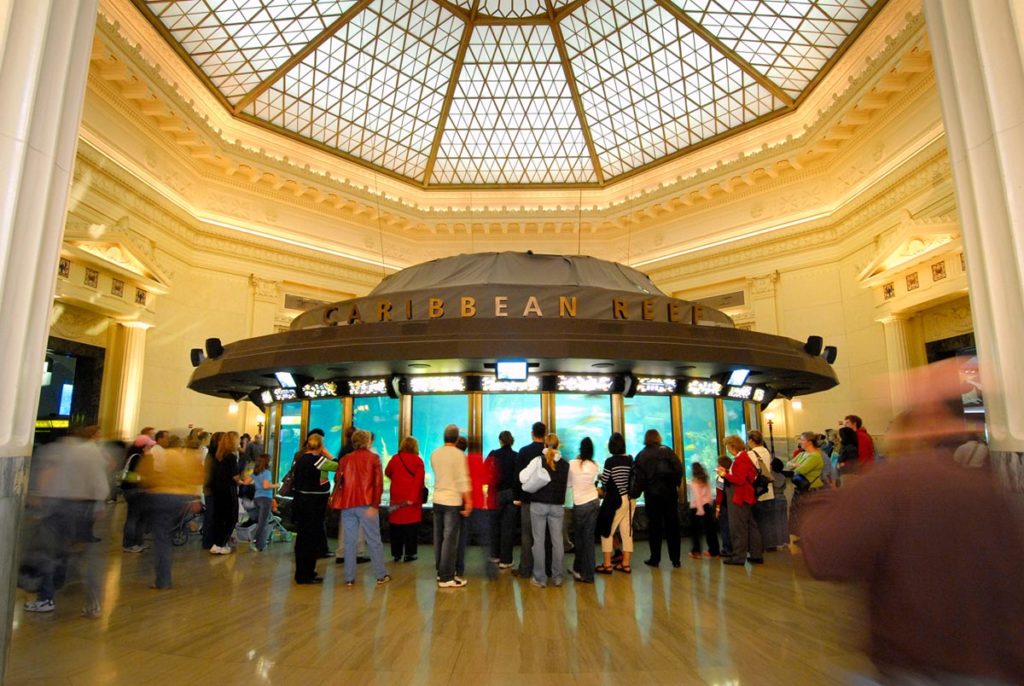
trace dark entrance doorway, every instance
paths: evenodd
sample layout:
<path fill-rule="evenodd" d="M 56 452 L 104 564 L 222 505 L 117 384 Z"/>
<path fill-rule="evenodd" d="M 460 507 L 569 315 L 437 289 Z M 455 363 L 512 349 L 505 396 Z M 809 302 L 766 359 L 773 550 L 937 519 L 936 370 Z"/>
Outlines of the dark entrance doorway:
<path fill-rule="evenodd" d="M 105 350 L 99 347 L 49 336 L 36 423 L 35 444 L 48 443 L 68 434 L 70 427 L 94 424 L 98 422 Z"/>

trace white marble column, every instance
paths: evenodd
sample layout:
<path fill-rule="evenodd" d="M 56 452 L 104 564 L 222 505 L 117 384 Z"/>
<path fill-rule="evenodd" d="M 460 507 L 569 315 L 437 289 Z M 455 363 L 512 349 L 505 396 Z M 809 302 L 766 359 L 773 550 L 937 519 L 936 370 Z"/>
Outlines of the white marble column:
<path fill-rule="evenodd" d="M 51 304 L 96 16 L 97 0 L 5 0 L 0 3 L 0 323 L 0 461 L 0 681 L 6 669 L 15 586 L 14 572 L 19 542 L 18 535 L 34 429 Z"/>
<path fill-rule="evenodd" d="M 893 417 L 908 409 L 910 400 L 910 393 L 907 382 L 907 373 L 912 366 L 910 344 L 909 328 L 906 316 L 899 314 L 895 314 L 887 316 L 880 320 L 884 333 L 889 376 L 889 385 Z"/>
<path fill-rule="evenodd" d="M 102 390 L 103 404 L 101 411 L 101 421 L 104 435 L 110 438 L 127 441 L 137 436 L 139 429 L 139 409 L 141 403 L 146 331 L 150 328 L 149 324 L 134 321 L 113 324 L 109 331 Z"/>
<path fill-rule="evenodd" d="M 1006 450 L 1024 450 L 1024 396 L 1019 391 L 1024 380 L 1024 366 L 1019 363 L 1019 346 L 1024 337 L 1024 288 L 1021 271 L 1024 252 L 1019 237 L 1024 228 L 1024 66 L 1022 58 L 1020 3 L 1009 0 L 980 0 L 965 3 L 926 0 L 925 7 L 954 176 L 958 209 L 962 227 L 970 295 L 990 433 L 994 446 Z"/>
<path fill-rule="evenodd" d="M 925 0 L 924 7 L 943 112 L 967 263 L 967 273 L 991 444 L 1004 455 L 995 462 L 1016 489 L 1024 494 L 1024 420 L 1024 366 L 1021 362 L 1020 344 L 1024 339 L 1024 172 L 1024 7 L 1019 0 L 973 0 L 969 2 Z"/>

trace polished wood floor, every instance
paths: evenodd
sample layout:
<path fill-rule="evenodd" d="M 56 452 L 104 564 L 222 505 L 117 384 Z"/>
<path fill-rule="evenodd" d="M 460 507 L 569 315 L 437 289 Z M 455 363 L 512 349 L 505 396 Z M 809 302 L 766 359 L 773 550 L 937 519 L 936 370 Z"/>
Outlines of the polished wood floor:
<path fill-rule="evenodd" d="M 291 544 L 277 542 L 261 554 L 242 546 L 231 556 L 209 556 L 195 540 L 175 550 L 173 591 L 152 591 L 151 551 L 134 556 L 111 546 L 105 570 L 106 602 L 101 619 L 81 619 L 82 591 L 75 583 L 58 593 L 54 614 L 25 614 L 20 602 L 30 598 L 20 590 L 6 684 L 280 684 L 508 684 L 512 686 L 587 684 L 702 684 L 717 685 L 824 684 L 845 682 L 850 673 L 871 672 L 861 648 L 866 634 L 862 604 L 856 588 L 815 581 L 806 576 L 799 559 L 786 552 L 767 553 L 767 564 L 756 568 L 723 567 L 717 560 L 685 560 L 680 569 L 644 567 L 647 543 L 641 541 L 632 575 L 600 576 L 593 586 L 568 582 L 561 588 L 539 589 L 504 572 L 496 581 L 484 578 L 479 550 L 469 560 L 469 585 L 463 589 L 436 589 L 430 546 L 423 547 L 417 563 L 387 565 L 394 582 L 377 589 L 369 565 L 361 565 L 358 586 L 347 589 L 332 559 L 318 564 L 324 586 L 293 586 Z M 120 524 L 122 504 L 107 521 Z"/>

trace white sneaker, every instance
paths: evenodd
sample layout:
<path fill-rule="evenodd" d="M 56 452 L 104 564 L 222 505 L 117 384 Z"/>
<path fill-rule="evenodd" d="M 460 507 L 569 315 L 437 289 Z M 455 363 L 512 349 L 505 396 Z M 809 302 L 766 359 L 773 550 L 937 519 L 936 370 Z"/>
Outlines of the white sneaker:
<path fill-rule="evenodd" d="M 438 581 L 438 588 L 459 588 L 463 587 L 467 585 L 467 581 L 465 579 L 461 579 L 457 577 L 453 577 L 453 579 L 448 581 Z"/>
<path fill-rule="evenodd" d="M 24 610 L 28 612 L 36 612 L 40 613 L 47 612 L 53 612 L 55 609 L 55 605 L 53 600 L 37 600 L 25 603 Z"/>
<path fill-rule="evenodd" d="M 102 610 L 99 604 L 89 604 L 84 607 L 81 613 L 82 618 L 95 619 L 102 616 Z"/>
<path fill-rule="evenodd" d="M 231 548 L 227 546 L 221 547 L 216 545 L 212 545 L 210 549 L 210 553 L 213 554 L 226 555 L 232 552 Z"/>
<path fill-rule="evenodd" d="M 144 551 L 145 547 L 141 545 L 134 545 L 136 546 L 123 547 L 123 552 L 134 553 L 140 553 Z"/>

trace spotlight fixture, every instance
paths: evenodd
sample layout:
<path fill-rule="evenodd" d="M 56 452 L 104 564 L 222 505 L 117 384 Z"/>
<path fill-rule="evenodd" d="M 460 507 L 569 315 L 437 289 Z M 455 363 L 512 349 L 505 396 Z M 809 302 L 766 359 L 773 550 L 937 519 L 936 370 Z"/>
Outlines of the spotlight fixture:
<path fill-rule="evenodd" d="M 834 364 L 837 356 L 837 346 L 825 346 L 822 355 L 825 361 L 829 364 Z"/>
<path fill-rule="evenodd" d="M 207 358 L 214 359 L 218 358 L 223 354 L 224 349 L 220 339 L 215 337 L 213 338 L 207 338 L 205 342 L 205 347 Z"/>
<path fill-rule="evenodd" d="M 804 347 L 806 353 L 814 357 L 818 356 L 822 353 L 823 340 L 821 336 L 813 335 L 808 337 Z"/>
<path fill-rule="evenodd" d="M 193 367 L 197 367 L 204 361 L 205 357 L 203 350 L 200 348 L 192 348 L 190 351 L 190 360 Z"/>

